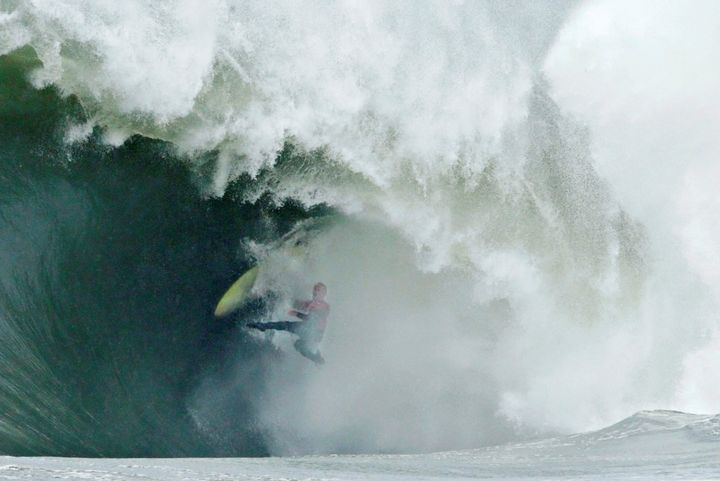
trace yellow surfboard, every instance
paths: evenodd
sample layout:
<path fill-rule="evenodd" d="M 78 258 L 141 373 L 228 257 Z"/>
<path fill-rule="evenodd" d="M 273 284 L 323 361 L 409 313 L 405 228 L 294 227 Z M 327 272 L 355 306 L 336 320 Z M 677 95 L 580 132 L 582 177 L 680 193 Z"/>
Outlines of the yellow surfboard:
<path fill-rule="evenodd" d="M 218 303 L 214 313 L 216 317 L 222 317 L 231 313 L 237 309 L 243 304 L 254 284 L 259 272 L 259 266 L 254 266 L 243 274 L 241 277 L 236 280 L 222 297 Z"/>
<path fill-rule="evenodd" d="M 332 219 L 331 215 L 298 222 L 289 232 L 269 246 L 268 251 L 272 252 L 281 251 L 291 257 L 301 257 L 307 253 L 308 243 L 319 230 L 328 225 Z M 233 283 L 219 301 L 215 310 L 215 317 L 224 317 L 238 309 L 246 300 L 257 278 L 260 268 L 267 254 L 257 259 L 258 264 L 247 271 Z"/>

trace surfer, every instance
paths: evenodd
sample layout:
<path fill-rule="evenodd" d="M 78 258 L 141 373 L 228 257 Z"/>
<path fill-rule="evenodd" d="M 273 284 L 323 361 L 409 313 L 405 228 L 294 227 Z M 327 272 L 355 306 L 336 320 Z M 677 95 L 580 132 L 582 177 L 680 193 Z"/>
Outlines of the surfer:
<path fill-rule="evenodd" d="M 312 299 L 304 301 L 296 301 L 293 306 L 287 313 L 292 316 L 297 317 L 300 321 L 283 321 L 259 323 L 248 323 L 246 327 L 257 329 L 261 331 L 272 330 L 283 330 L 296 334 L 299 338 L 294 342 L 294 347 L 300 354 L 318 364 L 324 364 L 324 359 L 319 351 L 319 345 L 323 337 L 330 311 L 330 306 L 325 300 L 327 293 L 327 286 L 321 282 L 314 284 Z"/>

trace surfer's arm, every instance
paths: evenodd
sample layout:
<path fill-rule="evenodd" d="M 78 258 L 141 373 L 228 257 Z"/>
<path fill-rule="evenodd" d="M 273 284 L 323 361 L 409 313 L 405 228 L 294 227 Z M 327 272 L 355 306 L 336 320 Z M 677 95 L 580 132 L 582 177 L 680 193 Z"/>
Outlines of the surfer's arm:
<path fill-rule="evenodd" d="M 306 301 L 296 300 L 293 303 L 293 310 L 303 311 L 307 311 L 309 304 L 310 306 L 310 301 Z"/>
<path fill-rule="evenodd" d="M 293 308 L 288 311 L 288 315 L 294 316 L 304 320 L 308 314 L 308 308 L 310 304 L 310 301 L 303 301 L 297 300 L 293 302 Z"/>
<path fill-rule="evenodd" d="M 302 320 L 305 320 L 308 316 L 308 314 L 294 309 L 292 309 L 288 311 L 288 315 L 290 315 L 298 318 Z"/>

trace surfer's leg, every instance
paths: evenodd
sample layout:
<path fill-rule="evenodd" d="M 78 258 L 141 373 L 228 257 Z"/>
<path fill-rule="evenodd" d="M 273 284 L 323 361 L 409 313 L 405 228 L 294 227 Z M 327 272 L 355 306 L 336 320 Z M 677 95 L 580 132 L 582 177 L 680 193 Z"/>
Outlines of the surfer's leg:
<path fill-rule="evenodd" d="M 326 363 L 319 351 L 311 351 L 308 346 L 306 342 L 302 339 L 297 339 L 294 344 L 295 349 L 303 356 L 309 359 L 319 365 Z"/>
<path fill-rule="evenodd" d="M 273 330 L 282 330 L 291 332 L 295 332 L 295 331 L 300 323 L 296 322 L 284 321 L 276 321 L 278 322 L 255 323 L 249 323 L 245 326 L 263 331 L 272 329 Z"/>

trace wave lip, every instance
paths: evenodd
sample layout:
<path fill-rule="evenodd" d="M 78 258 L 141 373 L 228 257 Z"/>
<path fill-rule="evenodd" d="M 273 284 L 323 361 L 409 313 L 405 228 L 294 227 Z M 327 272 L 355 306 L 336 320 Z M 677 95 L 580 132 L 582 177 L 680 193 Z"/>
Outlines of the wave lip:
<path fill-rule="evenodd" d="M 596 443 L 633 438 L 652 435 L 666 437 L 679 434 L 686 435 L 698 440 L 720 442 L 720 415 L 707 415 L 693 414 L 671 410 L 643 410 L 606 428 L 589 433 L 574 435 L 579 439 L 592 443 Z"/>
<path fill-rule="evenodd" d="M 514 443 L 487 449 L 503 457 L 520 456 L 542 456 L 557 463 L 588 463 L 593 459 L 601 460 L 603 464 L 614 465 L 641 464 L 645 465 L 676 464 L 685 464 L 694 460 L 701 465 L 713 464 L 720 471 L 720 462 L 717 458 L 717 454 L 720 450 L 720 414 L 694 414 L 670 410 L 645 410 L 639 412 L 605 428 L 597 430 L 525 443 Z M 486 450 L 477 450 L 477 454 Z"/>
<path fill-rule="evenodd" d="M 641 411 L 610 426 L 599 430 L 529 442 L 513 443 L 464 451 L 440 453 L 431 456 L 436 467 L 465 465 L 467 473 L 470 465 L 487 476 L 542 478 L 597 479 L 716 479 L 720 470 L 720 414 L 705 415 L 666 410 Z"/>

